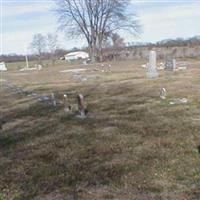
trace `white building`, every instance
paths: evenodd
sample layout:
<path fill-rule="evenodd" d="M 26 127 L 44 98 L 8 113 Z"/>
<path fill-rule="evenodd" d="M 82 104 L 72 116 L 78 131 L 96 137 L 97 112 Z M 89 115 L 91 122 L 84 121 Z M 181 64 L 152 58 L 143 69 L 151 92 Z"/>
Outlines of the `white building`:
<path fill-rule="evenodd" d="M 0 71 L 7 71 L 7 70 L 6 66 L 4 62 L 0 62 Z"/>
<path fill-rule="evenodd" d="M 73 60 L 84 59 L 88 59 L 89 58 L 89 54 L 85 52 L 81 51 L 77 51 L 79 52 L 73 52 L 69 53 L 64 56 L 65 58 L 65 60 L 69 61 Z"/>

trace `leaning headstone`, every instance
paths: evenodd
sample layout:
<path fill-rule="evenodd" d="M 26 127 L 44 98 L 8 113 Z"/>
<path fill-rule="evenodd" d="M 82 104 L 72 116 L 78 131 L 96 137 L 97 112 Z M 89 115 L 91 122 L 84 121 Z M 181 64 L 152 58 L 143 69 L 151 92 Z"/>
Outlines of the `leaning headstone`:
<path fill-rule="evenodd" d="M 166 99 L 166 89 L 165 88 L 161 88 L 160 93 L 160 98 L 162 99 Z"/>
<path fill-rule="evenodd" d="M 51 94 L 52 105 L 55 107 L 57 105 L 55 97 L 55 95 L 56 94 L 52 93 Z"/>
<path fill-rule="evenodd" d="M 62 95 L 64 96 L 64 111 L 67 113 L 71 111 L 71 107 L 69 103 L 67 94 Z"/>
<path fill-rule="evenodd" d="M 168 70 L 175 70 L 176 68 L 176 59 L 167 59 L 165 63 L 165 69 Z"/>
<path fill-rule="evenodd" d="M 156 67 L 156 52 L 154 51 L 150 51 L 149 56 L 149 63 L 147 71 L 147 77 L 151 79 L 153 78 L 157 78 L 158 77 L 158 73 Z"/>
<path fill-rule="evenodd" d="M 86 116 L 86 110 L 84 102 L 84 98 L 82 94 L 80 94 L 77 96 L 78 106 L 78 113 L 79 113 L 78 117 L 81 118 L 85 118 Z"/>

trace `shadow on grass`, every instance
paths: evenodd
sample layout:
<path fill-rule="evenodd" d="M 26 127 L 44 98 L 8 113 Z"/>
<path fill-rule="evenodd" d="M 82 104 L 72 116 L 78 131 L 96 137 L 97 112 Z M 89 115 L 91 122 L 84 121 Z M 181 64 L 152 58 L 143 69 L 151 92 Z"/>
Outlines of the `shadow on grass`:
<path fill-rule="evenodd" d="M 52 114 L 57 112 L 60 108 L 61 106 L 54 107 L 51 105 L 47 103 L 49 102 L 46 102 L 42 103 L 36 103 L 32 105 L 28 108 L 23 110 L 18 111 L 17 113 L 18 113 L 16 117 L 18 118 L 27 117 L 25 116 L 41 117 L 47 117 Z"/>

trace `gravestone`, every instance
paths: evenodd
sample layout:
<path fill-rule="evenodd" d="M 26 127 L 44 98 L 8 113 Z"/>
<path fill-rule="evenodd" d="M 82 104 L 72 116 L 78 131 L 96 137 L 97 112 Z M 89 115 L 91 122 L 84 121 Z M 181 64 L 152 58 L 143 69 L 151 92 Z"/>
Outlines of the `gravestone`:
<path fill-rule="evenodd" d="M 177 60 L 168 58 L 165 63 L 165 69 L 167 70 L 171 70 L 171 71 L 176 69 L 176 61 Z"/>
<path fill-rule="evenodd" d="M 162 99 L 166 99 L 166 89 L 165 88 L 161 88 L 160 93 L 160 98 Z"/>
<path fill-rule="evenodd" d="M 0 62 L 0 71 L 7 71 L 6 64 L 5 66 L 5 62 Z"/>
<path fill-rule="evenodd" d="M 64 110 L 66 113 L 71 111 L 71 107 L 69 103 L 67 94 L 62 95 L 64 96 Z"/>
<path fill-rule="evenodd" d="M 56 94 L 52 93 L 51 94 L 52 105 L 55 107 L 57 105 L 55 97 L 55 95 Z"/>
<path fill-rule="evenodd" d="M 84 102 L 84 98 L 82 94 L 80 94 L 77 96 L 78 106 L 78 113 L 79 113 L 78 117 L 81 118 L 85 118 L 86 116 L 86 110 Z"/>
<path fill-rule="evenodd" d="M 156 52 L 154 51 L 150 51 L 149 56 L 149 64 L 147 70 L 147 77 L 151 79 L 156 78 L 158 77 L 158 73 L 156 67 Z"/>

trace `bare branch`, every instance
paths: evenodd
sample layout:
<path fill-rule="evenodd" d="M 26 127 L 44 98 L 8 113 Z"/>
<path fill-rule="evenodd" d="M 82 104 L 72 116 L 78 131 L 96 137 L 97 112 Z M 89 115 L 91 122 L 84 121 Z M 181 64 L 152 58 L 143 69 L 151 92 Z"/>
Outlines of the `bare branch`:
<path fill-rule="evenodd" d="M 103 42 L 108 36 L 121 30 L 127 31 L 135 36 L 140 34 L 140 28 L 138 20 L 136 15 L 130 13 L 127 9 L 130 3 L 130 0 L 56 0 L 58 8 L 57 8 L 56 12 L 58 16 L 58 21 L 60 25 L 60 29 L 65 30 L 69 36 L 73 37 L 77 37 L 84 36 L 88 43 L 89 51 L 91 58 L 94 59 L 101 56 Z"/>

